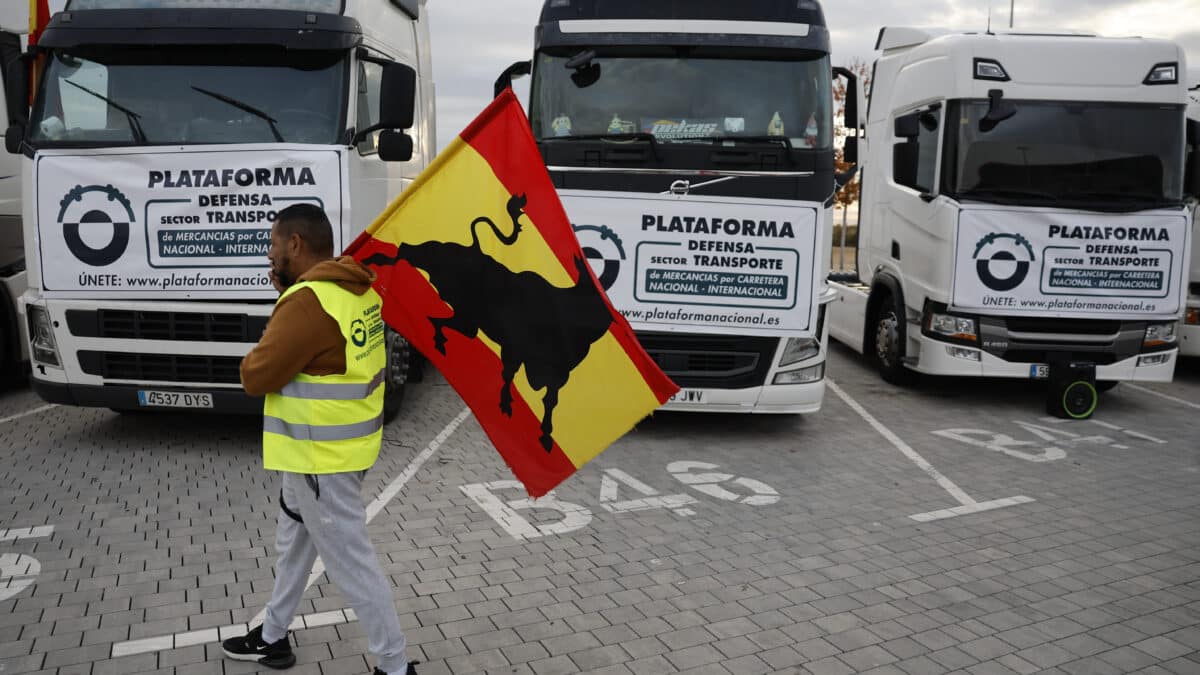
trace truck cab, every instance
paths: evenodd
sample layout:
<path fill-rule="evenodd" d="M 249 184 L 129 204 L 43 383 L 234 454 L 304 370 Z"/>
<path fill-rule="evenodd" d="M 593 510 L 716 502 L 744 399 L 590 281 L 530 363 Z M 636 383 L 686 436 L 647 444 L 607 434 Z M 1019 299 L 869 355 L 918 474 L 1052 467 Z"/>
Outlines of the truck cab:
<path fill-rule="evenodd" d="M 266 253 L 276 211 L 303 201 L 323 207 L 334 226 L 334 249 L 340 252 L 427 165 L 435 150 L 433 94 L 428 19 L 424 1 L 352 2 L 329 0 L 265 3 L 237 0 L 71 0 L 40 35 L 35 56 L 43 61 L 28 124 L 9 128 L 7 148 L 23 157 L 25 248 L 28 252 L 29 288 L 25 293 L 35 391 L 50 402 L 124 410 L 176 406 L 215 411 L 261 411 L 261 401 L 241 392 L 238 363 L 260 336 L 277 296 L 269 280 Z M 388 417 L 398 411 L 410 353 L 401 337 L 389 333 Z"/>
<path fill-rule="evenodd" d="M 1191 89 L 1188 111 L 1188 133 L 1190 152 L 1189 190 L 1193 197 L 1193 237 L 1187 302 L 1180 331 L 1180 355 L 1188 357 L 1200 357 L 1200 238 L 1195 231 L 1195 221 L 1200 212 L 1200 171 L 1200 132 L 1200 84 Z"/>
<path fill-rule="evenodd" d="M 1183 49 L 1170 42 L 1136 38 L 1111 39 L 1068 31 L 1029 33 L 957 32 L 938 29 L 884 28 L 879 34 L 877 59 L 867 118 L 856 279 L 840 282 L 831 335 L 871 358 L 885 379 L 901 382 L 911 373 L 1046 379 L 1053 371 L 1086 370 L 1101 388 L 1122 380 L 1169 381 L 1178 355 L 1178 323 L 1186 293 L 1192 215 L 1185 203 L 1185 59 Z"/>
<path fill-rule="evenodd" d="M 497 82 L 497 94 L 517 74 L 533 72 L 528 115 L 539 148 L 583 249 L 616 308 L 626 316 L 649 355 L 683 389 L 665 408 L 715 412 L 812 413 L 822 406 L 826 350 L 825 309 L 833 297 L 826 284 L 835 183 L 832 86 L 829 34 L 819 2 L 785 3 L 771 1 L 663 3 L 555 0 L 545 2 L 535 34 L 534 59 L 512 65 Z"/>

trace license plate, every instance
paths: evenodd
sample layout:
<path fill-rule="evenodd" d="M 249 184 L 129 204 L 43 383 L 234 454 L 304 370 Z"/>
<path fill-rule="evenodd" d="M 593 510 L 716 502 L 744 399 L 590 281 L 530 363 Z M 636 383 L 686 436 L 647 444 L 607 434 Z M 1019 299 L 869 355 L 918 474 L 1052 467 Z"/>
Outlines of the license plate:
<path fill-rule="evenodd" d="M 704 392 L 701 390 L 682 389 L 668 400 L 668 403 L 703 403 L 704 399 Z"/>
<path fill-rule="evenodd" d="M 138 390 L 139 405 L 145 407 L 194 408 L 213 408 L 213 402 L 211 393 L 199 393 L 151 390 Z"/>
<path fill-rule="evenodd" d="M 1048 379 L 1050 368 L 1048 364 L 1034 364 L 1030 366 L 1030 379 Z"/>

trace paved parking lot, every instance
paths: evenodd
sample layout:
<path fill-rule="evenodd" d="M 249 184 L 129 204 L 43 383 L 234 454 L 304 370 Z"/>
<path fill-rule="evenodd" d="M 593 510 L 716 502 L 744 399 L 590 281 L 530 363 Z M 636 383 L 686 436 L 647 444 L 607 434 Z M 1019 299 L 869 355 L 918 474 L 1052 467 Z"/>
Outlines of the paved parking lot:
<path fill-rule="evenodd" d="M 411 388 L 402 417 L 385 431 L 385 448 L 365 487 L 373 534 L 422 675 L 449 673 L 906 673 L 1200 673 L 1200 432 L 1200 362 L 1184 363 L 1171 385 L 1123 386 L 1104 396 L 1094 421 L 1048 421 L 1037 386 L 1023 382 L 925 380 L 905 389 L 884 384 L 853 355 L 835 345 L 829 370 L 834 383 L 819 414 L 802 418 L 658 414 L 561 486 L 554 499 L 530 504 L 455 393 L 438 379 Z M 215 641 L 257 619 L 271 587 L 277 482 L 261 470 L 257 420 L 175 415 L 121 415 L 105 410 L 46 407 L 27 388 L 0 394 L 0 674 L 248 673 L 252 666 L 223 660 Z M 301 675 L 370 673 L 363 631 L 327 579 L 319 575 L 310 588 L 294 632 Z"/>

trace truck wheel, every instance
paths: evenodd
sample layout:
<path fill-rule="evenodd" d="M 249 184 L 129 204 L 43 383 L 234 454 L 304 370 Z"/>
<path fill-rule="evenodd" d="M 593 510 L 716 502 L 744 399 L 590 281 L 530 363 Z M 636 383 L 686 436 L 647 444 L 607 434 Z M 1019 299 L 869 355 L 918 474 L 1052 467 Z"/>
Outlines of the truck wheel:
<path fill-rule="evenodd" d="M 903 308 L 894 296 L 890 294 L 881 299 L 875 313 L 873 340 L 873 358 L 882 378 L 886 381 L 895 384 L 904 384 L 911 380 L 911 372 L 903 364 L 906 341 L 906 327 Z"/>
<path fill-rule="evenodd" d="M 386 353 L 384 411 L 384 422 L 388 423 L 394 420 L 400 411 L 408 376 L 411 348 L 408 342 L 399 334 L 388 326 L 385 330 L 385 343 Z"/>

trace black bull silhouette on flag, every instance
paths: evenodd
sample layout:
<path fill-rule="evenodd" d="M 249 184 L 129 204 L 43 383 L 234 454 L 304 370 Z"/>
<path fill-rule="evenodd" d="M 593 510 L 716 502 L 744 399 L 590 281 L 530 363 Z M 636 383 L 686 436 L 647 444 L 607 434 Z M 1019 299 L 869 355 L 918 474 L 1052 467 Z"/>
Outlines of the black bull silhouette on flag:
<path fill-rule="evenodd" d="M 592 344 L 606 334 L 614 319 L 592 276 L 586 260 L 575 256 L 577 279 L 573 286 L 557 288 L 540 275 L 528 271 L 514 272 L 481 250 L 476 225 L 488 224 L 500 244 L 513 245 L 521 232 L 526 196 L 514 195 L 507 201 L 507 211 L 514 229 L 506 236 L 490 218 L 478 217 L 470 223 L 472 241 L 469 246 L 448 242 L 400 243 L 395 257 L 377 253 L 363 260 L 366 265 L 387 266 L 402 260 L 428 274 L 429 282 L 452 311 L 449 317 L 430 316 L 436 349 L 446 356 L 446 327 L 474 340 L 480 331 L 499 346 L 503 374 L 498 406 L 505 415 L 512 416 L 512 380 L 522 365 L 533 390 L 545 388 L 540 443 L 548 453 L 553 447 L 552 416 L 561 389 L 567 383 L 573 370 L 587 357 Z"/>

